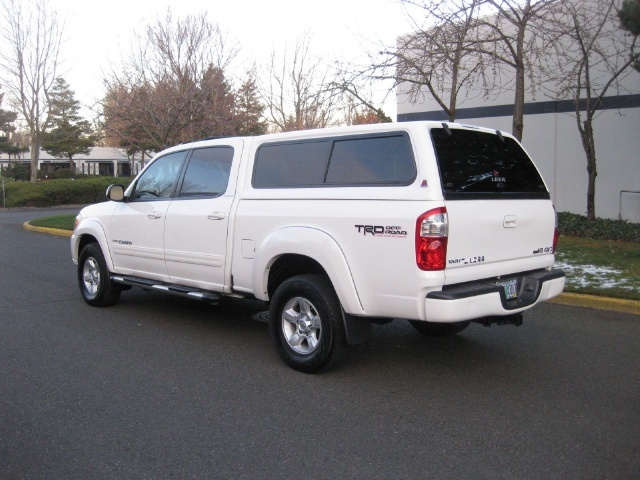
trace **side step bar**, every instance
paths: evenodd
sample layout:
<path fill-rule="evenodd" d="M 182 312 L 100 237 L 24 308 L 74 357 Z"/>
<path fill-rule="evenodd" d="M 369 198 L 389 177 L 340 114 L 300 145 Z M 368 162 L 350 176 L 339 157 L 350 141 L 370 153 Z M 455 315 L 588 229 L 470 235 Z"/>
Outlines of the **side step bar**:
<path fill-rule="evenodd" d="M 151 280 L 131 276 L 111 275 L 110 280 L 117 284 L 125 285 L 142 288 L 146 290 L 159 291 L 187 298 L 200 300 L 212 304 L 216 304 L 223 297 L 219 293 L 178 285 L 155 282 Z"/>

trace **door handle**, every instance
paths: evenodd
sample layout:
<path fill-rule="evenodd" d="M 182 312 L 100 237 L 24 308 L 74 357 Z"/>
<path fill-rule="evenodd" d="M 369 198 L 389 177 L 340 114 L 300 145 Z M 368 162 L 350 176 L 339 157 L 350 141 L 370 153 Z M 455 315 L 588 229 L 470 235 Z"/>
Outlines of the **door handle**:
<path fill-rule="evenodd" d="M 151 219 L 157 219 L 161 218 L 162 214 L 161 212 L 156 211 L 148 214 L 148 218 Z"/>
<path fill-rule="evenodd" d="M 515 215 L 506 215 L 504 218 L 503 223 L 503 227 L 506 228 L 514 228 L 516 227 L 518 223 L 517 218 Z"/>
<path fill-rule="evenodd" d="M 225 212 L 212 212 L 206 217 L 211 220 L 221 220 L 225 218 L 226 216 Z"/>

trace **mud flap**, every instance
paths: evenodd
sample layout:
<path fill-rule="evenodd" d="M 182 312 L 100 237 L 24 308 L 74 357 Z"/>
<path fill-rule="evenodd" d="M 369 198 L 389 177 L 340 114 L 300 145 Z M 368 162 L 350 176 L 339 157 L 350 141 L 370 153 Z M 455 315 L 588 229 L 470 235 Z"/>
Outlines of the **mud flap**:
<path fill-rule="evenodd" d="M 353 346 L 365 343 L 370 341 L 372 337 L 372 329 L 370 320 L 357 317 L 348 314 L 342 310 L 342 314 L 347 345 Z"/>

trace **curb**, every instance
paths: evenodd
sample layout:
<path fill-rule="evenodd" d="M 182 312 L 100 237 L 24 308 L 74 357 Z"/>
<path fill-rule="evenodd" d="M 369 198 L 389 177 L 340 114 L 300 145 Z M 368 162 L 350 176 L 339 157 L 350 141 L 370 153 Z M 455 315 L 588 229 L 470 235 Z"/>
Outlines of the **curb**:
<path fill-rule="evenodd" d="M 41 227 L 34 226 L 29 223 L 31 222 L 25 222 L 23 225 L 23 229 L 26 230 L 33 231 L 41 233 L 49 234 L 58 236 L 71 237 L 73 233 L 72 231 L 60 229 Z"/>
<path fill-rule="evenodd" d="M 640 315 L 640 301 L 603 297 L 598 296 L 572 293 L 563 293 L 547 302 L 551 303 L 572 306 L 576 306 L 601 310 L 605 310 L 636 315 Z"/>
<path fill-rule="evenodd" d="M 549 303 L 611 311 L 636 315 L 640 315 L 640 301 L 613 298 L 590 295 L 570 293 L 562 293 L 562 294 L 548 301 Z M 60 236 L 71 237 L 73 232 L 66 230 L 33 226 L 28 222 L 24 222 L 23 229 L 31 231 Z"/>

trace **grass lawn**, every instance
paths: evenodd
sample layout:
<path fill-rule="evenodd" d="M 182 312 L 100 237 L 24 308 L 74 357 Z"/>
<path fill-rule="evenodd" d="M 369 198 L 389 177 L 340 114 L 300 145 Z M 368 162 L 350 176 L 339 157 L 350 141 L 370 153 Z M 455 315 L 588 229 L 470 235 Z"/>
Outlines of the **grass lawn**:
<path fill-rule="evenodd" d="M 559 240 L 556 262 L 557 267 L 562 268 L 567 273 L 567 284 L 564 291 L 636 300 L 640 299 L 640 243 L 621 242 L 561 236 Z"/>
<path fill-rule="evenodd" d="M 48 228 L 52 228 L 73 231 L 76 215 L 74 214 L 68 214 L 42 218 L 30 221 L 29 223 L 33 226 Z"/>
<path fill-rule="evenodd" d="M 640 243 L 634 243 L 600 240 L 561 236 L 559 240 L 558 251 L 556 255 L 556 266 L 563 269 L 567 275 L 567 284 L 564 291 L 636 300 L 640 299 Z M 31 221 L 31 225 L 67 230 L 73 230 L 75 214 L 49 217 Z"/>

